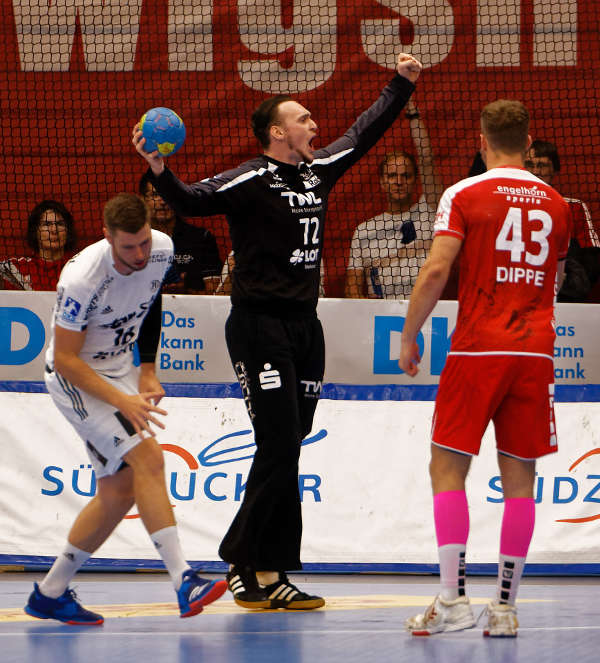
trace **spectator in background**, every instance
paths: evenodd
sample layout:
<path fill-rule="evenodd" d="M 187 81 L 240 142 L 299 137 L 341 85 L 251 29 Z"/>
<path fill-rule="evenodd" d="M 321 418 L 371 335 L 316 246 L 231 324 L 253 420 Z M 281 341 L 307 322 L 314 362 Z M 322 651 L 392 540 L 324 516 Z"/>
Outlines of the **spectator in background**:
<path fill-rule="evenodd" d="M 43 200 L 34 207 L 28 216 L 26 243 L 33 250 L 34 256 L 11 257 L 0 262 L 0 275 L 3 289 L 51 291 L 55 290 L 59 275 L 66 262 L 73 256 L 76 240 L 73 217 L 63 204 L 54 200 Z"/>
<path fill-rule="evenodd" d="M 420 267 L 425 262 L 433 237 L 432 227 L 436 209 L 443 187 L 434 167 L 433 154 L 426 128 L 414 102 L 408 101 L 405 114 L 408 119 L 417 157 L 403 151 L 396 151 L 386 154 L 379 166 L 380 185 L 387 198 L 386 211 L 358 225 L 352 239 L 345 286 L 345 296 L 355 298 L 404 299 L 410 295 Z M 420 172 L 422 194 L 416 202 L 414 197 Z"/>
<path fill-rule="evenodd" d="M 214 294 L 221 281 L 222 264 L 214 235 L 208 230 L 185 222 L 172 210 L 156 191 L 146 172 L 139 181 L 139 192 L 149 206 L 152 214 L 151 224 L 153 228 L 170 236 L 174 244 L 174 269 L 169 274 L 163 289 L 164 294 Z"/>
<path fill-rule="evenodd" d="M 598 229 L 594 226 L 588 207 L 583 201 L 572 198 L 565 198 L 571 211 L 571 239 L 565 269 L 566 278 L 558 295 L 558 302 L 587 302 L 593 288 L 598 282 L 600 274 L 600 243 Z M 560 170 L 560 161 L 556 146 L 551 142 L 540 140 L 534 140 L 526 154 L 525 167 L 551 187 L 555 176 Z"/>

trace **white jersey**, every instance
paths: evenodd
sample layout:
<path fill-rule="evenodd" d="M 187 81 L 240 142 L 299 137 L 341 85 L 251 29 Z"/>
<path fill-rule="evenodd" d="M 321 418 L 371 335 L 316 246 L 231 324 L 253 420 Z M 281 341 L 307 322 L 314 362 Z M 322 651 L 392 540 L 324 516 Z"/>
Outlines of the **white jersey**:
<path fill-rule="evenodd" d="M 424 196 L 423 196 L 407 211 L 395 214 L 384 212 L 358 225 L 352 238 L 348 269 L 364 272 L 369 298 L 398 299 L 408 298 L 411 293 L 419 271 L 424 263 L 429 252 L 433 235 L 434 209 L 428 206 Z"/>
<path fill-rule="evenodd" d="M 152 248 L 149 262 L 145 268 L 127 275 L 120 274 L 114 267 L 111 245 L 104 239 L 85 248 L 66 264 L 60 276 L 57 287 L 57 301 L 54 309 L 52 323 L 52 336 L 46 355 L 46 365 L 54 371 L 54 325 L 73 331 L 86 331 L 86 338 L 78 356 L 96 371 L 109 377 L 122 377 L 130 370 L 133 358 L 133 348 L 146 314 L 160 289 L 166 274 L 173 260 L 173 244 L 170 236 L 152 229 Z"/>

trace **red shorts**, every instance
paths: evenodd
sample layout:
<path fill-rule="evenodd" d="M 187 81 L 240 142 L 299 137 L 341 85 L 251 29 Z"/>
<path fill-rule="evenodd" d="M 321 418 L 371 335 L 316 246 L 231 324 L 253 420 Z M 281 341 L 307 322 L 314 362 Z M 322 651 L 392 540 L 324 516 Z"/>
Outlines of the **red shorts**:
<path fill-rule="evenodd" d="M 557 451 L 557 443 L 554 412 L 554 364 L 550 358 L 534 356 L 496 355 L 449 355 L 442 373 L 438 390 L 432 427 L 432 440 L 436 445 L 471 455 L 478 455 L 482 437 L 490 421 L 494 422 L 497 450 L 505 454 L 521 459 L 531 460 Z"/>

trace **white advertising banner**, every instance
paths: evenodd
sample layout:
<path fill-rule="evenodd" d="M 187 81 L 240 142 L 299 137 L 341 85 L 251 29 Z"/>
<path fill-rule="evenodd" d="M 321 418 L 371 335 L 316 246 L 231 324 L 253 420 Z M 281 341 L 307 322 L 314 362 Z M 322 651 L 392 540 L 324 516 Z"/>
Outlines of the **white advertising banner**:
<path fill-rule="evenodd" d="M 314 427 L 302 451 L 300 481 L 304 517 L 303 560 L 315 564 L 425 564 L 437 562 L 428 472 L 432 395 L 446 358 L 456 314 L 456 302 L 440 302 L 422 331 L 422 369 L 415 382 L 400 372 L 396 361 L 407 302 L 323 299 L 318 305 L 327 343 L 326 383 L 334 388 L 336 398 L 322 398 L 318 406 Z M 255 445 L 242 399 L 208 397 L 197 388 L 236 383 L 224 342 L 224 324 L 231 305 L 226 297 L 164 296 L 163 323 L 157 358 L 160 378 L 166 386 L 167 430 L 158 437 L 165 451 L 167 482 L 187 555 L 191 560 L 218 561 L 217 546 L 241 501 Z M 53 293 L 2 293 L 0 300 L 0 423 L 4 453 L 0 471 L 0 556 L 54 556 L 60 549 L 74 517 L 95 492 L 95 478 L 83 445 L 43 391 L 44 351 L 48 342 Z M 536 486 L 537 522 L 529 562 L 550 564 L 600 564 L 600 544 L 597 522 L 600 518 L 600 347 L 595 336 L 600 324 L 600 305 L 558 305 L 555 375 L 557 385 L 575 394 L 556 405 L 560 452 L 539 461 Z M 487 430 L 481 456 L 474 460 L 468 486 L 471 522 L 468 562 L 492 563 L 496 562 L 502 501 L 491 431 Z M 140 520 L 132 512 L 95 556 L 118 560 L 157 559 Z"/>
<path fill-rule="evenodd" d="M 303 562 L 328 564 L 424 564 L 437 562 L 428 471 L 429 435 L 433 403 L 407 402 L 334 401 L 325 399 L 318 405 L 315 425 L 302 450 L 299 485 L 303 501 Z M 54 556 L 60 550 L 74 518 L 95 491 L 95 480 L 83 445 L 46 394 L 0 393 L 0 409 L 11 416 L 2 418 L 4 458 L 0 468 L 0 555 Z M 163 402 L 168 411 L 167 430 L 158 436 L 165 451 L 167 484 L 181 532 L 183 548 L 191 560 L 216 561 L 218 545 L 241 501 L 254 447 L 247 415 L 240 399 L 165 398 Z M 556 409 L 560 452 L 539 461 L 536 488 L 537 511 L 535 533 L 529 558 L 530 563 L 563 564 L 600 564 L 600 550 L 597 520 L 600 516 L 600 404 L 559 404 Z M 502 503 L 493 439 L 488 429 L 480 456 L 474 459 L 468 485 L 471 527 L 467 562 L 494 563 L 497 559 Z M 156 554 L 134 509 L 95 556 L 114 559 L 156 559 Z"/>
<path fill-rule="evenodd" d="M 402 373 L 397 364 L 400 346 L 400 338 L 408 301 L 323 299 L 319 303 L 318 312 L 324 327 L 327 351 L 325 382 L 343 385 L 436 385 L 444 365 L 456 319 L 457 302 L 443 301 L 437 305 L 418 338 L 423 358 L 419 375 L 413 380 Z M 227 297 L 166 295 L 163 299 L 163 321 L 157 357 L 159 376 L 163 383 L 213 384 L 236 382 L 224 341 L 224 324 L 231 306 Z M 41 381 L 44 368 L 44 354 L 49 340 L 51 313 L 55 297 L 53 293 L 2 291 L 0 303 L 0 381 Z M 600 385 L 600 348 L 596 336 L 600 323 L 600 305 L 558 304 L 557 309 L 557 337 L 555 347 L 555 376 L 557 385 Z"/>

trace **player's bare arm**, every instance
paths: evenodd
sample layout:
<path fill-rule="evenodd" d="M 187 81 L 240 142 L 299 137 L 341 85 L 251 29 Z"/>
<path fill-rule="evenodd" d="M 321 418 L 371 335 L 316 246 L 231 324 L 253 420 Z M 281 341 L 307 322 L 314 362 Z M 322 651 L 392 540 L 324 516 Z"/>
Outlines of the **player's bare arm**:
<path fill-rule="evenodd" d="M 396 68 L 397 73 L 407 79 L 414 84 L 418 79 L 422 69 L 422 65 L 420 61 L 408 54 L 404 53 L 400 53 L 398 56 Z"/>
<path fill-rule="evenodd" d="M 434 210 L 436 209 L 444 189 L 442 181 L 435 167 L 434 156 L 428 132 L 426 126 L 412 97 L 407 103 L 405 110 L 406 116 L 409 120 L 409 126 L 415 149 L 422 188 L 424 196 L 428 206 Z"/>
<path fill-rule="evenodd" d="M 402 370 L 412 377 L 418 373 L 418 366 L 420 358 L 416 342 L 417 335 L 439 299 L 449 276 L 452 265 L 462 246 L 462 239 L 448 236 L 438 236 L 433 241 L 431 253 L 420 271 L 411 296 L 408 311 L 403 330 L 399 365 Z"/>
<path fill-rule="evenodd" d="M 101 378 L 97 374 L 79 355 L 85 341 L 86 332 L 69 331 L 56 324 L 55 333 L 54 363 L 56 371 L 77 387 L 97 398 L 112 405 L 124 415 L 131 423 L 138 434 L 143 437 L 145 433 L 154 438 L 154 433 L 149 425 L 149 421 L 160 428 L 166 428 L 152 413 L 167 415 L 166 411 L 155 406 L 151 400 L 161 398 L 165 391 L 154 391 L 131 395 L 126 394 L 117 389 Z"/>
<path fill-rule="evenodd" d="M 158 151 L 156 151 L 149 153 L 144 150 L 144 147 L 146 140 L 143 136 L 139 123 L 134 126 L 132 132 L 132 142 L 136 150 L 148 163 L 154 175 L 158 176 L 164 171 L 164 160 L 160 156 Z"/>

